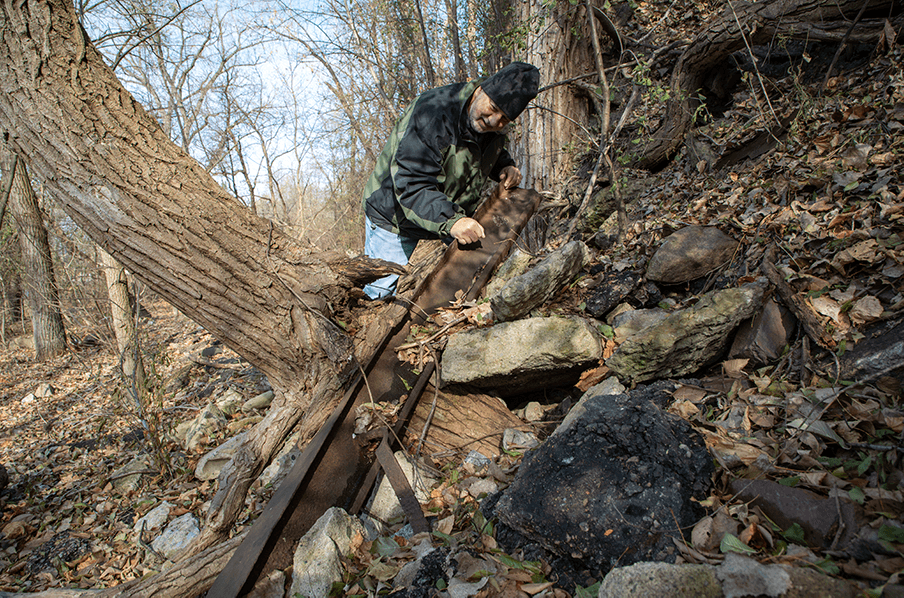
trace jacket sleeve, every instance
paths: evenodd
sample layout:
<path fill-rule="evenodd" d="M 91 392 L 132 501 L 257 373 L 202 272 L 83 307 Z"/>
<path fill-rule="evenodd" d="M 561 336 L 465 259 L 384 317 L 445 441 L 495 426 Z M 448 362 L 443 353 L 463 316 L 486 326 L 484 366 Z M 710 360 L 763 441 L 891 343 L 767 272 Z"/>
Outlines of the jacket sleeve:
<path fill-rule="evenodd" d="M 443 149 L 453 141 L 452 127 L 457 124 L 451 119 L 456 117 L 415 106 L 398 146 L 390 166 L 396 200 L 408 220 L 423 229 L 441 236 L 448 236 L 452 225 L 458 220 L 465 216 L 463 209 L 451 201 L 440 189 L 439 178 L 442 172 Z"/>
<path fill-rule="evenodd" d="M 502 170 L 508 166 L 516 166 L 516 164 L 507 150 L 503 148 L 490 174 L 490 178 L 497 182 L 499 181 Z"/>

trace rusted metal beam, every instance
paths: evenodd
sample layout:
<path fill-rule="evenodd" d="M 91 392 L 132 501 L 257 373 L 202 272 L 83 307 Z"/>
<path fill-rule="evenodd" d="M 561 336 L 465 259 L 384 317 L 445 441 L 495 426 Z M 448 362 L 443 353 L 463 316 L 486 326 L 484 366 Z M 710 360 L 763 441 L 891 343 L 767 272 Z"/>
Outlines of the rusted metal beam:
<path fill-rule="evenodd" d="M 400 328 L 388 334 L 382 350 L 365 369 L 368 385 L 359 377 L 321 430 L 303 449 L 294 466 L 275 492 L 228 564 L 215 581 L 206 596 L 220 598 L 238 597 L 250 591 L 257 580 L 271 570 L 289 566 L 296 542 L 330 506 L 339 506 L 356 513 L 374 484 L 378 469 L 371 454 L 362 453 L 353 439 L 356 407 L 366 402 L 388 398 L 397 398 L 407 393 L 409 397 L 399 414 L 394 437 L 399 437 L 435 367 L 433 363 L 424 368 L 411 388 L 410 382 L 415 376 L 409 365 L 399 362 L 393 348 L 405 341 L 412 319 L 420 320 L 420 316 L 412 315 Z M 418 291 L 414 302 L 427 314 L 455 300 L 456 291 L 464 291 L 467 298 L 475 299 L 495 268 L 500 263 L 539 204 L 540 196 L 536 192 L 520 189 L 504 192 L 498 190 L 482 205 L 475 216 L 485 229 L 486 237 L 469 247 L 450 246 L 435 270 Z M 391 454 L 392 443 L 388 442 L 380 447 Z"/>

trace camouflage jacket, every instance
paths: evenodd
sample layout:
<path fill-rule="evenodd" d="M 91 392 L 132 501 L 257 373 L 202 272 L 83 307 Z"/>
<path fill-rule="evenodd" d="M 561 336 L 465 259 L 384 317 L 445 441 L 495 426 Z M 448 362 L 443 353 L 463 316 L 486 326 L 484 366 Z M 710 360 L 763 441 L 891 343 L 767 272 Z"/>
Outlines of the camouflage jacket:
<path fill-rule="evenodd" d="M 371 223 L 411 239 L 448 237 L 452 225 L 462 217 L 472 215 L 479 202 L 481 191 L 488 178 L 498 181 L 501 169 L 515 163 L 504 148 L 505 136 L 499 133 L 477 134 L 470 128 L 466 107 L 469 99 L 481 80 L 432 89 L 417 97 L 405 111 L 392 130 L 363 193 L 364 210 Z"/>

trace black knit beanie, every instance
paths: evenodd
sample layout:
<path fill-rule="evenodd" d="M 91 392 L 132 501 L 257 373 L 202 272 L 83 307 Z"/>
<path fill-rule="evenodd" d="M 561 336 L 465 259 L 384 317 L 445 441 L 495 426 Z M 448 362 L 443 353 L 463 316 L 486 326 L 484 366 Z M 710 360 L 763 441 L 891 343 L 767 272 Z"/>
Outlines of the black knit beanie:
<path fill-rule="evenodd" d="M 539 84 L 539 71 L 535 66 L 522 62 L 513 62 L 504 67 L 481 84 L 482 89 L 505 115 L 511 121 L 518 117 L 530 101 L 537 96 Z"/>

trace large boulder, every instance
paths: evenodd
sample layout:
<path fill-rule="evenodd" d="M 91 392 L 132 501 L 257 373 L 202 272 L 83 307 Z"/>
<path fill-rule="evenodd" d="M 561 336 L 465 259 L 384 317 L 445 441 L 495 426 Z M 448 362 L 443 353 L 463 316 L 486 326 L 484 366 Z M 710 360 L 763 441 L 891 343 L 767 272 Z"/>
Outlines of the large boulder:
<path fill-rule="evenodd" d="M 451 335 L 443 354 L 441 371 L 443 383 L 468 383 L 481 388 L 493 388 L 504 394 L 549 388 L 576 381 L 580 372 L 588 366 L 598 363 L 602 355 L 601 334 L 586 320 L 575 317 L 545 317 L 520 320 Z"/>
<path fill-rule="evenodd" d="M 738 242 L 715 227 L 690 226 L 675 232 L 667 237 L 648 263 L 646 275 L 649 280 L 669 284 L 678 284 L 696 279 L 723 265 L 731 259 L 738 247 Z"/>
<path fill-rule="evenodd" d="M 702 296 L 696 304 L 691 307 L 674 312 L 658 324 L 644 329 L 625 341 L 607 361 L 606 365 L 624 381 L 640 382 L 654 379 L 685 376 L 711 363 L 726 348 L 730 335 L 742 321 L 751 317 L 758 311 L 763 301 L 766 285 L 763 279 L 739 287 L 711 292 Z"/>
<path fill-rule="evenodd" d="M 504 526 L 555 554 L 580 560 L 595 570 L 607 571 L 615 565 L 674 557 L 673 538 L 682 538 L 676 524 L 688 530 L 701 515 L 699 506 L 690 498 L 703 499 L 710 488 L 713 463 L 701 437 L 683 420 L 661 409 L 670 397 L 665 388 L 674 388 L 671 383 L 661 383 L 626 394 L 595 394 L 601 386 L 588 391 L 563 424 L 542 445 L 525 456 L 516 477 L 495 506 L 495 514 Z"/>

